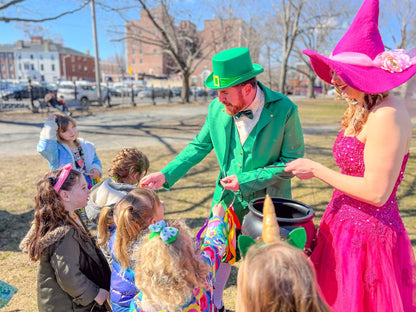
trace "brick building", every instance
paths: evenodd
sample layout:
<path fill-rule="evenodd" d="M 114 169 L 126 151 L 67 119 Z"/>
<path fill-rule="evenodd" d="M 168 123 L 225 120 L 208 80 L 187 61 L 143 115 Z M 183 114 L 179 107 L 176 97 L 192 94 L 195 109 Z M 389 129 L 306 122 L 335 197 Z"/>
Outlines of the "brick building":
<path fill-rule="evenodd" d="M 65 47 L 58 43 L 54 43 L 51 39 L 44 39 L 39 36 L 35 36 L 29 41 L 17 40 L 14 45 L 8 44 L 4 44 L 0 45 L 0 79 L 10 79 L 42 81 L 51 82 L 61 80 L 95 80 L 95 72 L 94 59 L 88 52 L 84 53 Z"/>
<path fill-rule="evenodd" d="M 6 79 L 16 79 L 15 70 L 15 63 L 14 54 L 12 51 L 12 46 L 10 45 L 0 45 L 0 78 L 1 80 Z"/>
<path fill-rule="evenodd" d="M 253 62 L 258 62 L 260 42 L 256 41 L 260 37 L 254 29 L 242 19 L 237 19 L 219 20 L 208 20 L 204 21 L 204 29 L 198 31 L 196 25 L 189 21 L 182 21 L 174 27 L 176 32 L 184 32 L 189 36 L 194 36 L 199 38 L 199 43 L 203 49 L 200 54 L 200 58 L 196 60 L 199 64 L 190 78 L 190 86 L 203 86 L 203 83 L 212 70 L 211 59 L 213 55 L 225 49 L 242 46 L 248 47 L 252 53 Z M 127 68 L 130 68 L 133 75 L 138 79 L 148 76 L 181 80 L 180 75 L 175 67 L 175 63 L 169 54 L 163 51 L 161 47 L 151 44 L 153 42 L 161 42 L 161 35 L 150 19 L 145 11 L 141 9 L 140 16 L 140 20 L 126 22 L 126 46 Z M 152 15 L 162 24 L 173 21 L 172 17 L 165 14 L 161 4 L 157 8 L 150 10 Z"/>

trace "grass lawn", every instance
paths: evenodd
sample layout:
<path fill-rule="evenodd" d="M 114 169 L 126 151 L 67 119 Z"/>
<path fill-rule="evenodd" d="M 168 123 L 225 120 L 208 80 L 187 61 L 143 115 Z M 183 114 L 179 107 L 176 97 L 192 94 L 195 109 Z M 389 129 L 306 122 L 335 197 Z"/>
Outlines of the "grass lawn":
<path fill-rule="evenodd" d="M 19 290 L 12 300 L 2 311 L 37 311 L 36 294 L 36 284 L 37 264 L 29 263 L 27 256 L 19 251 L 18 244 L 26 233 L 33 218 L 33 199 L 38 179 L 48 170 L 47 162 L 39 155 L 4 158 L 1 163 L 0 172 L 0 279 L 16 286 Z M 169 191 L 158 191 L 160 198 L 165 201 L 166 218 L 183 218 L 195 233 L 203 224 L 208 214 L 215 182 L 218 172 L 218 167 L 215 156 L 212 152 L 208 157 L 195 167 Z M 316 100 L 295 100 L 299 108 L 302 124 L 305 129 L 306 157 L 320 162 L 332 168 L 336 167 L 332 157 L 331 148 L 336 135 L 335 127 L 345 107 L 343 103 L 337 103 L 330 99 L 318 99 Z M 399 206 L 404 223 L 412 241 L 414 250 L 416 250 L 416 211 L 414 207 L 416 200 L 414 188 L 416 176 L 416 151 L 413 143 L 404 179 L 398 191 Z M 332 193 L 332 188 L 315 179 L 301 181 L 295 178 L 292 182 L 293 188 L 293 198 L 308 204 L 314 208 L 316 215 L 313 221 L 318 224 Z M 142 149 L 150 159 L 151 172 L 158 171 L 166 165 L 185 145 L 179 145 L 168 148 L 158 146 Z M 225 302 L 227 310 L 234 310 L 236 293 L 236 276 L 239 262 L 232 269 L 231 277 L 225 291 Z M 119 150 L 103 149 L 97 151 L 106 173 L 112 159 Z M 306 131 L 311 126 L 322 126 L 323 131 Z M 133 140 L 131 146 L 141 147 Z M 201 126 L 204 119 L 200 119 Z M 416 136 L 416 130 L 412 136 Z"/>

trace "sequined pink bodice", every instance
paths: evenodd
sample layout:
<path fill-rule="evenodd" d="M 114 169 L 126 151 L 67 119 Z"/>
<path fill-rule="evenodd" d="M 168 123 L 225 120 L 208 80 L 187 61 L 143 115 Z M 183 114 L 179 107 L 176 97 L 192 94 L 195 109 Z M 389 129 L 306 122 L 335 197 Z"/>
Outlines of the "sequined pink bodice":
<path fill-rule="evenodd" d="M 414 290 L 416 289 L 416 264 L 412 246 L 399 214 L 396 196 L 397 188 L 402 180 L 409 154 L 403 158 L 401 169 L 391 195 L 385 204 L 380 207 L 374 206 L 353 198 L 339 191 L 335 190 L 321 221 L 317 238 L 317 244 L 311 256 L 311 260 L 315 268 L 317 279 L 326 301 L 333 311 L 370 312 L 368 311 L 399 312 L 416 311 L 416 299 Z M 333 147 L 333 154 L 336 162 L 343 174 L 353 176 L 362 177 L 365 171 L 364 158 L 364 152 L 365 144 L 354 137 L 345 137 L 342 131 L 337 137 Z"/>
<path fill-rule="evenodd" d="M 335 189 L 333 196 L 326 213 L 336 213 L 338 222 L 349 219 L 362 224 L 365 228 L 369 226 L 374 229 L 383 224 L 393 226 L 397 230 L 402 230 L 403 225 L 399 215 L 396 194 L 397 189 L 403 177 L 407 161 L 409 155 L 407 154 L 403 160 L 401 169 L 392 193 L 386 203 L 381 207 L 377 207 L 352 198 Z M 365 144 L 355 137 L 345 136 L 343 132 L 339 132 L 333 147 L 333 153 L 335 161 L 343 174 L 354 176 L 363 177 L 365 169 L 364 160 L 364 150 Z M 382 224 L 378 224 L 380 221 Z"/>

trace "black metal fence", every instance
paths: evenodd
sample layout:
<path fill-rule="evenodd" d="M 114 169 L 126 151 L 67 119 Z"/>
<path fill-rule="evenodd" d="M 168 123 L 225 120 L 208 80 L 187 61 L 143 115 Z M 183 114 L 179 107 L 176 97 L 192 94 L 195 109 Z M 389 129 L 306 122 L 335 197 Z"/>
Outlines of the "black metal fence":
<path fill-rule="evenodd" d="M 132 88 L 116 93 L 112 93 L 109 89 L 107 94 L 100 103 L 97 101 L 88 101 L 87 105 L 83 103 L 78 99 L 66 101 L 69 110 L 76 109 L 88 109 L 89 105 L 106 107 L 119 106 L 132 106 L 148 104 L 158 105 L 159 104 L 176 103 L 181 101 L 180 96 L 168 89 L 161 90 L 157 88 L 151 88 L 145 92 L 135 90 Z M 0 111 L 26 110 L 30 110 L 35 113 L 39 112 L 46 109 L 50 110 L 44 101 L 45 96 L 49 91 L 54 91 L 56 97 L 56 90 L 51 90 L 44 86 L 36 84 L 31 84 L 30 82 L 26 85 L 3 87 L 0 88 Z M 211 101 L 216 95 L 216 93 L 210 93 L 203 91 L 195 91 L 190 94 L 189 100 L 194 102 Z"/>

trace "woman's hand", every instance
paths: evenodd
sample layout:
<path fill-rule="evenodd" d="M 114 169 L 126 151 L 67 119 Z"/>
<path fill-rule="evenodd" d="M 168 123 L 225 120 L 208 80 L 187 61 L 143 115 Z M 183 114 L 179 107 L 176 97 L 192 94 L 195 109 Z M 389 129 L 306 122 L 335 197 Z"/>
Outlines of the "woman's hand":
<path fill-rule="evenodd" d="M 224 208 L 223 208 L 222 204 L 219 203 L 219 204 L 214 205 L 213 209 L 212 207 L 212 212 L 213 216 L 216 216 L 221 218 L 222 219 L 224 218 L 225 214 Z"/>
<path fill-rule="evenodd" d="M 297 177 L 300 179 L 310 179 L 314 177 L 316 177 L 316 172 L 318 168 L 318 167 L 322 165 L 309 159 L 304 158 L 300 158 L 286 164 L 285 172 L 291 172 Z"/>

